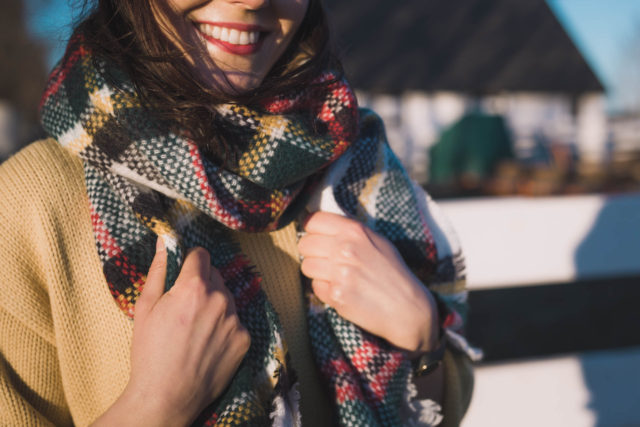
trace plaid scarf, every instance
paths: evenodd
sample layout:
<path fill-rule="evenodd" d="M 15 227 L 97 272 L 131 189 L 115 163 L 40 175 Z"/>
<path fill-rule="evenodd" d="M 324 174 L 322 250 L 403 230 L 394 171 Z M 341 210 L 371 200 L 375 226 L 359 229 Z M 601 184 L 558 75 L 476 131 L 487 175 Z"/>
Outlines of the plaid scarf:
<path fill-rule="evenodd" d="M 295 374 L 288 366 L 286 348 L 277 316 L 261 287 L 261 277 L 232 238 L 234 230 L 254 232 L 276 230 L 292 220 L 308 198 L 315 183 L 324 178 L 326 166 L 332 164 L 333 196 L 342 212 L 359 219 L 394 243 L 409 266 L 426 284 L 438 274 L 436 246 L 417 203 L 415 191 L 404 170 L 387 145 L 380 120 L 370 112 L 359 111 L 350 86 L 330 73 L 322 74 L 309 88 L 274 98 L 255 109 L 233 104 L 217 106 L 217 126 L 224 126 L 242 148 L 237 160 L 222 168 L 205 157 L 186 133 L 173 133 L 142 105 L 133 86 L 122 71 L 91 55 L 79 34 L 70 41 L 66 54 L 52 72 L 40 107 L 46 131 L 82 159 L 95 239 L 109 289 L 119 307 L 131 318 L 155 251 L 155 240 L 162 237 L 168 252 L 167 289 L 174 283 L 187 249 L 197 246 L 204 247 L 233 295 L 239 317 L 252 336 L 251 347 L 227 390 L 202 413 L 196 425 L 298 425 L 300 421 L 295 386 Z M 333 396 L 340 425 L 354 426 L 399 425 L 420 417 L 420 409 L 407 399 L 411 368 L 405 354 L 349 322 L 307 292 L 309 304 L 309 332 L 316 361 Z M 443 319 L 451 323 L 452 310 Z"/>

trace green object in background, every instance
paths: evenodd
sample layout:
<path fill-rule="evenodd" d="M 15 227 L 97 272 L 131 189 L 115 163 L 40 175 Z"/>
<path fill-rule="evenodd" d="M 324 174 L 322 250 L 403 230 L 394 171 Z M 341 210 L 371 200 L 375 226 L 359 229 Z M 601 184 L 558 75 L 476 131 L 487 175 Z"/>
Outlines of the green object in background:
<path fill-rule="evenodd" d="M 460 177 L 465 176 L 480 179 L 490 176 L 500 161 L 514 158 L 511 140 L 503 116 L 472 113 L 465 116 L 442 133 L 440 139 L 430 150 L 429 184 L 452 184 Z"/>

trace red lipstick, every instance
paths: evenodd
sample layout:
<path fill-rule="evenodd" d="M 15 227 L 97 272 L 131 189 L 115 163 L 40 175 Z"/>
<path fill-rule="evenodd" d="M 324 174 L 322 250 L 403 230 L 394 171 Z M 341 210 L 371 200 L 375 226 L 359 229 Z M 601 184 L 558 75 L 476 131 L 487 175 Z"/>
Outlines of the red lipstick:
<path fill-rule="evenodd" d="M 267 31 L 263 28 L 257 25 L 252 25 L 239 23 L 219 22 L 199 21 L 195 23 L 196 28 L 205 40 L 217 46 L 224 51 L 232 54 L 241 55 L 249 55 L 258 51 L 261 46 Z M 199 25 L 206 25 L 245 32 L 255 32 L 259 33 L 257 41 L 253 43 L 245 44 L 234 44 L 214 38 L 200 30 Z"/>

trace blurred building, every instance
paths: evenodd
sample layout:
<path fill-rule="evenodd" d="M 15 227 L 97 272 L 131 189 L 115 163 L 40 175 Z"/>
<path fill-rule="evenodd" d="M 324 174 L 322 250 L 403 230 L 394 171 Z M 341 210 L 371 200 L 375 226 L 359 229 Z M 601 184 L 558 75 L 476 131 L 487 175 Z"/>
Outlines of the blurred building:
<path fill-rule="evenodd" d="M 615 142 L 615 150 L 617 155 L 621 157 L 628 157 L 640 155 L 640 113 L 628 113 L 615 115 L 610 118 L 610 124 L 611 140 Z"/>
<path fill-rule="evenodd" d="M 3 0 L 0 16 L 0 75 L 0 162 L 23 145 L 43 135 L 39 125 L 37 106 L 44 88 L 46 77 L 45 48 L 30 35 L 26 27 L 25 7 L 22 0 Z"/>
<path fill-rule="evenodd" d="M 512 197 L 440 201 L 440 206 L 457 233 L 465 253 L 470 307 L 467 335 L 471 342 L 484 350 L 486 364 L 477 369 L 473 402 L 462 426 L 605 426 L 640 425 L 637 411 L 638 381 L 635 371 L 640 355 L 640 312 L 636 307 L 640 292 L 640 194 L 637 179 L 634 194 L 596 194 L 538 198 Z M 616 162 L 605 162 L 613 154 L 639 152 L 640 116 L 616 116 L 608 127 L 604 103 L 604 88 L 543 0 L 327 0 L 344 52 L 344 64 L 363 104 L 371 106 L 384 117 L 390 140 L 417 180 L 426 178 L 427 149 L 435 143 L 459 138 L 466 127 L 475 135 L 483 130 L 477 119 L 497 121 L 495 115 L 504 117 L 516 154 L 522 160 L 536 155 L 537 147 L 546 144 L 553 159 L 553 169 L 514 161 L 514 174 L 527 173 L 527 194 L 605 193 L 606 173 L 619 180 Z M 574 191 L 552 192 L 559 175 L 575 176 Z M 638 174 L 640 162 L 628 162 L 628 175 Z M 573 146 L 583 162 L 572 166 Z M 474 159 L 484 159 L 475 146 Z M 495 131 L 494 142 L 503 138 Z"/>
<path fill-rule="evenodd" d="M 441 132 L 470 111 L 504 115 L 512 137 L 517 158 L 531 157 L 539 144 L 558 144 L 573 145 L 582 160 L 600 162 L 607 155 L 607 125 L 603 86 L 544 0 L 472 0 L 458 1 L 436 0 L 399 0 L 394 2 L 379 0 L 328 0 L 327 5 L 342 47 L 345 67 L 358 93 L 361 104 L 373 107 L 385 120 L 390 141 L 415 178 L 424 182 L 428 168 L 427 150 L 439 137 Z"/>

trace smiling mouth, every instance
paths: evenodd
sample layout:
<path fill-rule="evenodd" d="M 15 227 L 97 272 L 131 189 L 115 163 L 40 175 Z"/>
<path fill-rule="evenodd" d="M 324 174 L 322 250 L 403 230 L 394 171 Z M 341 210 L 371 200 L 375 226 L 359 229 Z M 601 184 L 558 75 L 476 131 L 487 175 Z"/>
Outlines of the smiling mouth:
<path fill-rule="evenodd" d="M 256 26 L 250 25 L 231 23 L 218 23 L 196 22 L 195 25 L 200 35 L 209 42 L 219 47 L 226 52 L 239 55 L 248 55 L 256 52 L 260 47 L 267 32 Z"/>

